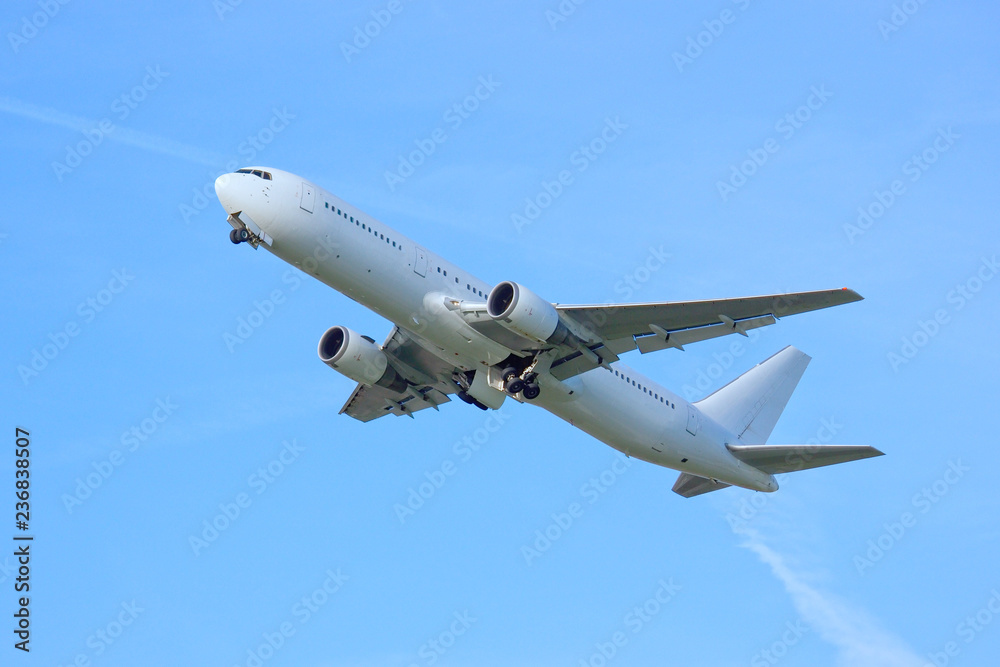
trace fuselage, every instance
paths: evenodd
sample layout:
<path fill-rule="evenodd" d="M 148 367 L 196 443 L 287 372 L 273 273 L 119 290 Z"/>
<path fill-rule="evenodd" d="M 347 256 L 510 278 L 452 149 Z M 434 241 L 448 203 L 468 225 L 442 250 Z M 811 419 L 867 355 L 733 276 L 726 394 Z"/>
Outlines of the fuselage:
<path fill-rule="evenodd" d="M 476 370 L 502 362 L 512 351 L 469 326 L 458 313 L 445 307 L 446 300 L 484 303 L 492 285 L 432 252 L 327 191 L 293 174 L 270 168 L 253 168 L 247 173 L 226 174 L 217 179 L 216 190 L 228 214 L 242 213 L 266 234 L 269 242 L 261 244 L 275 255 L 393 322 L 439 358 L 464 370 Z M 737 437 L 683 399 L 619 361 L 564 380 L 559 391 L 544 391 L 532 402 L 627 455 L 673 469 L 759 491 L 774 491 L 778 487 L 773 477 L 736 459 L 725 446 Z"/>

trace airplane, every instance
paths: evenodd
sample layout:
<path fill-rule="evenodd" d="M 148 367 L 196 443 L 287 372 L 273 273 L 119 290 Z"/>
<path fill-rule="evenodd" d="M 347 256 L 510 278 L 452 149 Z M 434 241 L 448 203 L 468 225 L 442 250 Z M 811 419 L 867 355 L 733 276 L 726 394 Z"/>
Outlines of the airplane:
<path fill-rule="evenodd" d="M 308 180 L 288 172 L 262 166 L 242 168 L 218 177 L 214 188 L 231 224 L 230 241 L 266 250 L 389 320 L 394 326 L 382 345 L 341 324 L 330 328 L 319 339 L 320 361 L 358 384 L 339 412 L 365 422 L 388 415 L 406 416 L 450 402 L 451 395 L 482 410 L 498 410 L 508 398 L 541 407 L 628 456 L 681 472 L 672 490 L 687 498 L 733 486 L 769 493 L 779 489 L 775 475 L 883 455 L 874 447 L 853 445 L 771 445 L 766 442 L 811 358 L 790 345 L 700 401 L 690 403 L 622 363 L 619 357 L 636 349 L 643 354 L 668 349 L 684 350 L 690 344 L 774 324 L 781 317 L 858 301 L 863 297 L 848 288 L 728 299 L 625 304 L 565 305 L 548 301 L 512 279 L 490 285 Z"/>

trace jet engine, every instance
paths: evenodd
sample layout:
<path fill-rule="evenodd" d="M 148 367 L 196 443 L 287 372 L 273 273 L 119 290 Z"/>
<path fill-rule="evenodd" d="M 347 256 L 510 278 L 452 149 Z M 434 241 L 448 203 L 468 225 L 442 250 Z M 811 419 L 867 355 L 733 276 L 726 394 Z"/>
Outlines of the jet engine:
<path fill-rule="evenodd" d="M 388 356 L 369 338 L 364 337 L 343 326 L 334 326 L 326 331 L 319 341 L 318 352 L 320 360 L 331 368 L 353 380 L 367 386 L 379 385 L 400 392 L 407 387 L 407 381 L 390 365 Z"/>
<path fill-rule="evenodd" d="M 544 343 L 552 340 L 560 329 L 566 330 L 561 324 L 558 312 L 552 304 L 520 284 L 508 280 L 495 285 L 487 297 L 487 314 L 503 326 L 531 340 Z"/>

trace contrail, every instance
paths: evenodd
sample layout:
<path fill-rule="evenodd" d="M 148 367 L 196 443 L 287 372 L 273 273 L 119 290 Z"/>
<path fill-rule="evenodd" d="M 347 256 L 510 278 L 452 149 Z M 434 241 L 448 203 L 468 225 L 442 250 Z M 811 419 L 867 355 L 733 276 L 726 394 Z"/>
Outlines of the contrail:
<path fill-rule="evenodd" d="M 755 553 L 785 587 L 802 619 L 827 641 L 839 649 L 839 664 L 852 667 L 921 667 L 927 663 L 910 649 L 903 640 L 883 629 L 869 614 L 834 595 L 814 588 L 807 581 L 814 578 L 794 570 L 783 556 L 767 545 L 758 531 L 746 525 L 735 531 L 746 539 L 741 546 Z"/>
<path fill-rule="evenodd" d="M 226 163 L 226 158 L 171 140 L 115 125 L 114 130 L 104 136 L 109 140 L 144 150 L 167 155 L 217 169 Z M 33 120 L 82 132 L 96 128 L 99 122 L 61 112 L 54 109 L 39 106 L 8 97 L 0 97 L 0 111 L 27 118 Z"/>

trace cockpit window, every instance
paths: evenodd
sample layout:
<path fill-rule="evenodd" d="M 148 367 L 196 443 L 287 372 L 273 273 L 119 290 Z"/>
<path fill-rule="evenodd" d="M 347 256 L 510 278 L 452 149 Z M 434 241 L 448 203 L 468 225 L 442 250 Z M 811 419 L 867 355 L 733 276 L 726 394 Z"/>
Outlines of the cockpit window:
<path fill-rule="evenodd" d="M 238 169 L 235 173 L 251 174 L 261 178 L 265 180 L 272 180 L 272 176 L 270 172 L 259 170 L 254 170 L 246 168 Z"/>

